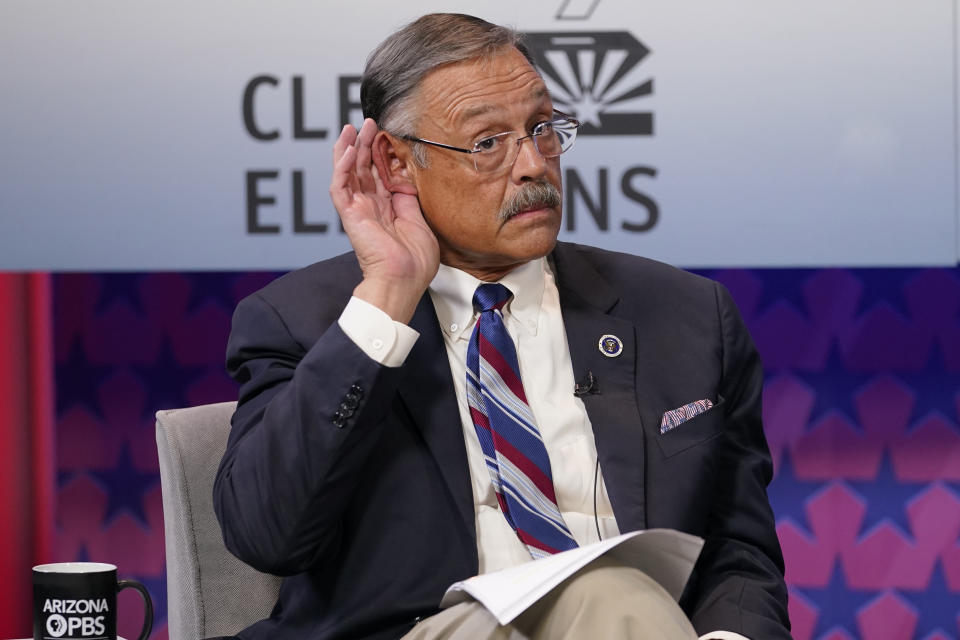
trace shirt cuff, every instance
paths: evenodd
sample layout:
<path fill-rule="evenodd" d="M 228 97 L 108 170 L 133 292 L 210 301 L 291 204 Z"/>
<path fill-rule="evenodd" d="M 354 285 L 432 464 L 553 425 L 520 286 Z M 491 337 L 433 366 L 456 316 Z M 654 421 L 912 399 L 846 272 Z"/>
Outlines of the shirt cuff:
<path fill-rule="evenodd" d="M 750 640 L 750 639 L 738 633 L 726 631 L 713 631 L 700 636 L 698 640 Z"/>
<path fill-rule="evenodd" d="M 419 336 L 419 332 L 400 322 L 394 321 L 387 313 L 375 306 L 357 297 L 351 297 L 338 320 L 338 324 L 347 336 L 369 357 L 382 365 L 390 367 L 398 367 L 402 365 Z"/>

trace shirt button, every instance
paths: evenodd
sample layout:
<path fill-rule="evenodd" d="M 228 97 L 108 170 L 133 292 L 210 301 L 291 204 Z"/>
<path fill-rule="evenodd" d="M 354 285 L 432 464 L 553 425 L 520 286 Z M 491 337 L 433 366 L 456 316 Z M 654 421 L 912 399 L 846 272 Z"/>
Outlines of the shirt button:
<path fill-rule="evenodd" d="M 451 333 L 455 333 L 459 328 L 459 325 L 456 323 L 451 323 L 449 329 Z"/>
<path fill-rule="evenodd" d="M 378 338 L 373 340 L 372 339 L 371 345 L 374 350 L 378 350 L 382 349 L 384 344 L 382 340 Z"/>

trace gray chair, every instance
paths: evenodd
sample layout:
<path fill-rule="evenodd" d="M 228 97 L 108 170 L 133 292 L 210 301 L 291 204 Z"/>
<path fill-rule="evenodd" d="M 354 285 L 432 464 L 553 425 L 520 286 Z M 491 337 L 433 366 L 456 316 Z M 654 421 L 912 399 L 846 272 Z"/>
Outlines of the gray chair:
<path fill-rule="evenodd" d="M 281 578 L 261 573 L 236 558 L 226 550 L 213 508 L 212 497 L 213 481 L 227 442 L 231 416 L 237 403 L 229 402 L 184 409 L 158 411 L 156 415 L 156 433 L 159 455 L 165 535 L 168 603 L 168 631 L 171 640 L 194 640 L 211 636 L 232 635 L 254 622 L 268 616 L 278 596 Z"/>

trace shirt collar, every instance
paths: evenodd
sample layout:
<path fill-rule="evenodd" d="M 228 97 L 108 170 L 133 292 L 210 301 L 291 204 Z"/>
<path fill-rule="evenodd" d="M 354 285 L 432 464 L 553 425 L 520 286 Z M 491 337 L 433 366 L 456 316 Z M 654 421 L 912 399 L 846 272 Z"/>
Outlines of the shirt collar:
<path fill-rule="evenodd" d="M 472 300 L 475 291 L 482 281 L 461 270 L 441 264 L 429 288 L 442 332 L 453 339 L 468 339 L 477 315 L 473 308 Z M 505 316 L 512 316 L 521 330 L 536 336 L 544 287 L 546 259 L 541 258 L 523 264 L 510 272 L 498 281 L 512 291 L 513 296 L 504 309 Z"/>

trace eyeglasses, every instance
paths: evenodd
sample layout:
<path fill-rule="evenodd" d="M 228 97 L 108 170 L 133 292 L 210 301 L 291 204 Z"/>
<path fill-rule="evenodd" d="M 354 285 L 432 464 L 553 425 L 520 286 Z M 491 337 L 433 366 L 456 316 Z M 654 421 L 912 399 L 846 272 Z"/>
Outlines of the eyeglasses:
<path fill-rule="evenodd" d="M 539 154 L 544 158 L 556 157 L 573 147 L 578 129 L 581 125 L 580 121 L 554 109 L 554 117 L 549 120 L 535 125 L 530 134 L 521 136 L 515 130 L 486 137 L 476 142 L 471 149 L 462 148 L 406 135 L 398 137 L 409 141 L 421 143 L 471 155 L 477 171 L 481 173 L 495 172 L 513 165 L 518 156 L 522 142 L 528 138 L 532 140 Z M 511 145 L 512 140 L 517 144 Z"/>

